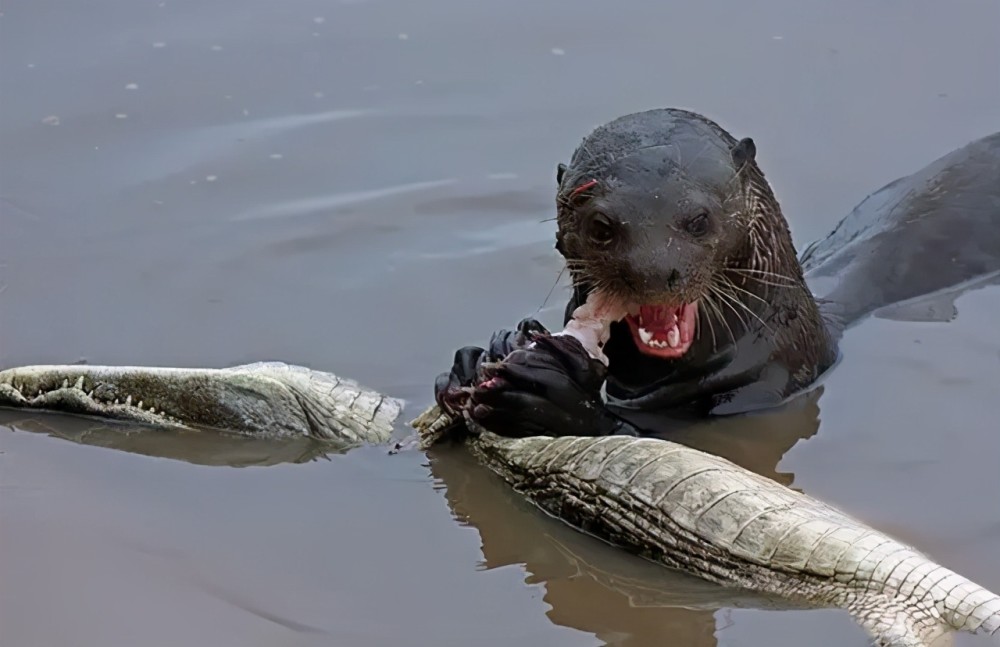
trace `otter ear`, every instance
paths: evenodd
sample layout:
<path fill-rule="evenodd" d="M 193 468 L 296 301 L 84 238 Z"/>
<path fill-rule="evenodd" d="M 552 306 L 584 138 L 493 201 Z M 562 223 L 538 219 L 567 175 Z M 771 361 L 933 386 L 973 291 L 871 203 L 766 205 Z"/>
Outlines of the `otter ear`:
<path fill-rule="evenodd" d="M 557 185 L 561 185 L 563 177 L 568 168 L 566 164 L 560 163 L 557 166 Z"/>
<path fill-rule="evenodd" d="M 737 167 L 742 168 L 745 164 L 755 161 L 756 147 L 754 141 L 748 137 L 741 140 L 731 148 L 731 152 L 732 158 Z"/>

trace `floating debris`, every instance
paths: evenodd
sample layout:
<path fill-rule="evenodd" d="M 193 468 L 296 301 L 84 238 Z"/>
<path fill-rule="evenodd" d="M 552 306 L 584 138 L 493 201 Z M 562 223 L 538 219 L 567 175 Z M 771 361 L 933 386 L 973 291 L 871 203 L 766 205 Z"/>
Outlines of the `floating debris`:
<path fill-rule="evenodd" d="M 41 122 L 42 124 L 50 126 L 56 126 L 60 125 L 60 118 L 55 115 L 51 115 L 42 119 Z"/>

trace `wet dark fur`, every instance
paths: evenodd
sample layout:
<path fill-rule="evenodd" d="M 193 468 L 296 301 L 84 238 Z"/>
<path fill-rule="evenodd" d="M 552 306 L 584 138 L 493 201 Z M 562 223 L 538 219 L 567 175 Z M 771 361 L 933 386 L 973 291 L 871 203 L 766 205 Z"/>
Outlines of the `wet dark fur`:
<path fill-rule="evenodd" d="M 634 302 L 679 304 L 699 300 L 698 330 L 690 350 L 680 359 L 663 359 L 640 354 L 624 321 L 613 325 L 606 352 L 610 360 L 607 388 L 610 405 L 647 411 L 684 410 L 696 414 L 741 412 L 775 405 L 814 382 L 837 358 L 836 333 L 828 328 L 804 280 L 786 220 L 756 160 L 752 139 L 737 140 L 715 123 L 698 114 L 676 109 L 660 109 L 624 116 L 594 130 L 576 150 L 569 165 L 559 167 L 557 250 L 565 257 L 574 283 L 574 296 L 567 307 L 567 318 L 595 287 Z"/>

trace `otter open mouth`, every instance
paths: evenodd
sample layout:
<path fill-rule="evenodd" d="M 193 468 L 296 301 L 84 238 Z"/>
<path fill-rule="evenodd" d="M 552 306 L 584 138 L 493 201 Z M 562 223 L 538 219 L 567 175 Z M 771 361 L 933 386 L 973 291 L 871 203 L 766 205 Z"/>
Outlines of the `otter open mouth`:
<path fill-rule="evenodd" d="M 637 314 L 630 314 L 626 318 L 637 347 L 642 353 L 659 358 L 677 358 L 683 356 L 690 347 L 694 339 L 697 314 L 697 302 L 678 306 L 656 305 L 641 305 Z"/>

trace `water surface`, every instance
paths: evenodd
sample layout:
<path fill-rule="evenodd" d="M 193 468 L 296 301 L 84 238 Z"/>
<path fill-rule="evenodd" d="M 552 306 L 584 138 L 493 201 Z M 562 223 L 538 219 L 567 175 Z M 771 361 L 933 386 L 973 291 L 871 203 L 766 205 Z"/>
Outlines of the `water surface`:
<path fill-rule="evenodd" d="M 533 313 L 555 327 L 567 296 L 558 258 L 552 247 L 555 170 L 592 126 L 627 112 L 672 104 L 705 112 L 740 136 L 752 135 L 800 247 L 825 233 L 869 192 L 998 127 L 1000 4 L 982 1 L 681 3 L 381 1 L 40 0 L 0 3 L 0 366 L 70 362 L 213 367 L 274 358 L 339 373 L 409 400 L 409 414 L 428 404 L 434 374 L 446 369 L 453 351 Z M 0 412 L 0 628 L 6 645 L 369 645 L 865 646 L 866 638 L 844 613 L 764 609 L 766 600 L 724 598 L 717 589 L 630 558 L 536 513 L 459 450 L 389 456 L 379 447 L 324 457 L 308 444 L 277 447 L 187 436 L 150 437 L 67 417 Z M 815 398 L 792 410 L 689 431 L 684 439 L 840 506 L 994 589 L 1000 589 L 999 473 L 1000 361 L 995 335 L 1000 289 L 986 288 L 961 296 L 951 321 L 915 323 L 873 319 L 846 335 L 843 360 Z"/>

